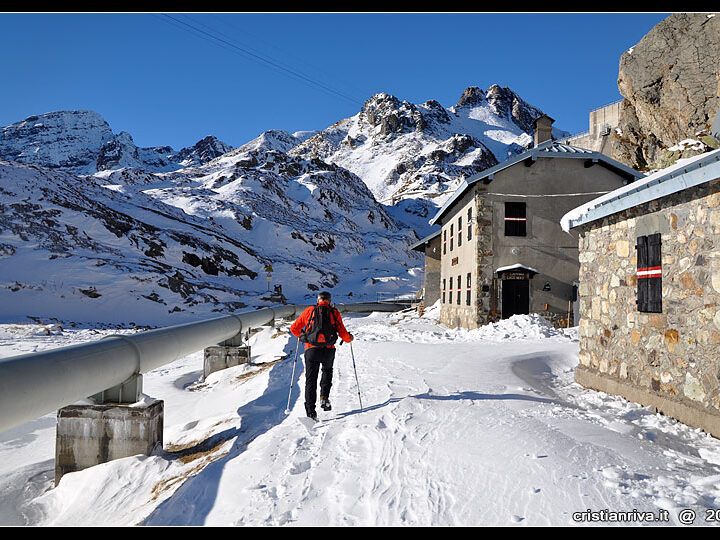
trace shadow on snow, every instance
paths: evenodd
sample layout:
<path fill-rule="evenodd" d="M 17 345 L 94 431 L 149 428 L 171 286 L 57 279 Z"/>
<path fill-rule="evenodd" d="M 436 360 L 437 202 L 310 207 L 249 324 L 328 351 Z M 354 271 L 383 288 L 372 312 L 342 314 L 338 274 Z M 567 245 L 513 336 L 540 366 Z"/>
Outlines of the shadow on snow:
<path fill-rule="evenodd" d="M 268 384 L 263 394 L 256 399 L 240 407 L 236 412 L 242 420 L 241 427 L 230 429 L 215 435 L 184 452 L 195 450 L 199 452 L 215 446 L 225 441 L 235 438 L 233 445 L 227 454 L 208 465 L 195 475 L 189 478 L 167 499 L 160 504 L 141 524 L 153 526 L 163 525 L 174 526 L 202 526 L 216 502 L 218 490 L 226 464 L 241 455 L 254 439 L 284 422 L 288 417 L 285 413 L 290 387 L 292 388 L 291 410 L 301 395 L 299 379 L 303 371 L 303 360 L 295 357 L 295 348 L 291 339 L 284 349 L 286 359 L 275 364 L 270 370 Z M 287 384 L 292 377 L 293 365 L 297 359 L 297 364 L 291 385 Z"/>

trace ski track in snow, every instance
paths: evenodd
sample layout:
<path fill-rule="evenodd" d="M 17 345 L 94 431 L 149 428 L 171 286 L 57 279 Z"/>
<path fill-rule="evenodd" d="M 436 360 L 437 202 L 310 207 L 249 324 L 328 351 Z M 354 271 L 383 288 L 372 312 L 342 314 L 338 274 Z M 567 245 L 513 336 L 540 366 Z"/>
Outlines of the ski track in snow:
<path fill-rule="evenodd" d="M 256 526 L 427 525 L 450 526 L 483 525 L 580 525 L 571 514 L 591 510 L 669 512 L 671 526 L 676 524 L 679 509 L 694 508 L 700 525 L 706 509 L 720 508 L 720 441 L 621 398 L 584 389 L 572 381 L 577 358 L 577 329 L 555 330 L 533 316 L 515 318 L 473 331 L 447 329 L 436 324 L 434 307 L 422 319 L 411 312 L 345 317 L 346 326 L 356 337 L 353 348 L 358 378 L 356 382 L 349 345 L 338 346 L 331 397 L 333 412 L 318 411 L 322 421 L 309 431 L 297 419 L 302 415 L 303 359 L 298 359 L 289 417 L 284 413 L 296 342 L 268 327 L 253 338 L 253 364 L 218 372 L 199 383 L 200 353 L 146 374 L 146 393 L 166 400 L 165 450 L 149 457 L 135 456 L 66 475 L 56 489 L 52 485 L 53 426 L 40 420 L 0 436 L 2 524 L 73 525 L 247 525 Z M 7 355 L 91 338 L 88 330 L 70 332 L 30 325 L 12 329 L 7 325 L 0 327 L 0 354 Z M 174 454 L 170 446 L 203 449 Z"/>

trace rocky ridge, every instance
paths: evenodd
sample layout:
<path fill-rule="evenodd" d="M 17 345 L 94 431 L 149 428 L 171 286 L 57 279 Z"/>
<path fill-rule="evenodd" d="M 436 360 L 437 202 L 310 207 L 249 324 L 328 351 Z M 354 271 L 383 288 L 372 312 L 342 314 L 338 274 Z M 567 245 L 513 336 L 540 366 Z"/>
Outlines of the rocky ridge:
<path fill-rule="evenodd" d="M 200 165 L 231 150 L 230 146 L 211 136 L 206 137 L 191 147 L 176 151 L 167 146 L 145 148 L 136 146 L 130 134 L 126 132 L 114 134 L 108 123 L 97 113 L 92 111 L 56 111 L 30 117 L 0 129 L 0 159 L 67 171 L 76 174 L 92 174 L 98 171 L 124 167 L 133 167 L 155 172 L 174 170 L 189 166 Z"/>
<path fill-rule="evenodd" d="M 388 205 L 410 199 L 430 201 L 432 208 L 441 205 L 463 179 L 496 164 L 511 155 L 525 150 L 532 142 L 534 120 L 543 114 L 541 110 L 528 104 L 509 88 L 493 85 L 486 92 L 476 87 L 466 88 L 456 106 L 445 108 L 432 99 L 418 106 L 383 92 L 372 96 L 355 116 L 340 121 L 306 140 L 289 151 L 291 155 L 317 158 L 346 168 L 362 178 L 378 200 Z"/>

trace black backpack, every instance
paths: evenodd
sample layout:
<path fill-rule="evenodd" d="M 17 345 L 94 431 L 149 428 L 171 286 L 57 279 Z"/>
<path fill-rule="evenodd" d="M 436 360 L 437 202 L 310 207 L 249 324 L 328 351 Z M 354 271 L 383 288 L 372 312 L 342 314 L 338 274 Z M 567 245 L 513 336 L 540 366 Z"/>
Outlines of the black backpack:
<path fill-rule="evenodd" d="M 300 340 L 314 346 L 323 346 L 327 347 L 335 344 L 338 338 L 338 334 L 335 321 L 333 314 L 334 309 L 326 305 L 318 305 L 313 308 L 313 312 L 309 321 L 300 337 Z M 319 341 L 319 335 L 324 335 L 325 341 Z"/>

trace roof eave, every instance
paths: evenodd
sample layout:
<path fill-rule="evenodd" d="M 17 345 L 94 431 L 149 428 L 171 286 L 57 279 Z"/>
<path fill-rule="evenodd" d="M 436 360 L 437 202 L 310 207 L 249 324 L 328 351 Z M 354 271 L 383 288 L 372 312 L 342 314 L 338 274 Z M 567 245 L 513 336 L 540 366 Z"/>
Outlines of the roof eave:
<path fill-rule="evenodd" d="M 662 197 L 720 178 L 720 155 L 717 155 L 707 163 L 702 160 L 691 169 L 680 169 L 659 177 L 630 191 L 626 191 L 591 208 L 581 216 L 576 219 L 568 219 L 568 228 L 574 228 Z"/>
<path fill-rule="evenodd" d="M 551 140 L 534 147 L 474 175 L 467 178 L 463 183 L 438 211 L 428 224 L 434 225 L 443 217 L 458 199 L 462 197 L 470 186 L 478 181 L 487 179 L 492 180 L 495 174 L 518 163 L 530 160 L 534 162 L 540 157 L 549 158 L 562 158 L 595 160 L 602 166 L 613 169 L 631 178 L 637 179 L 643 176 L 640 172 L 610 158 L 599 152 L 591 151 L 575 154 L 543 151 L 557 142 Z"/>
<path fill-rule="evenodd" d="M 421 239 L 414 244 L 410 245 L 410 249 L 418 251 L 424 251 L 425 245 L 440 235 L 441 230 L 438 230 Z"/>

